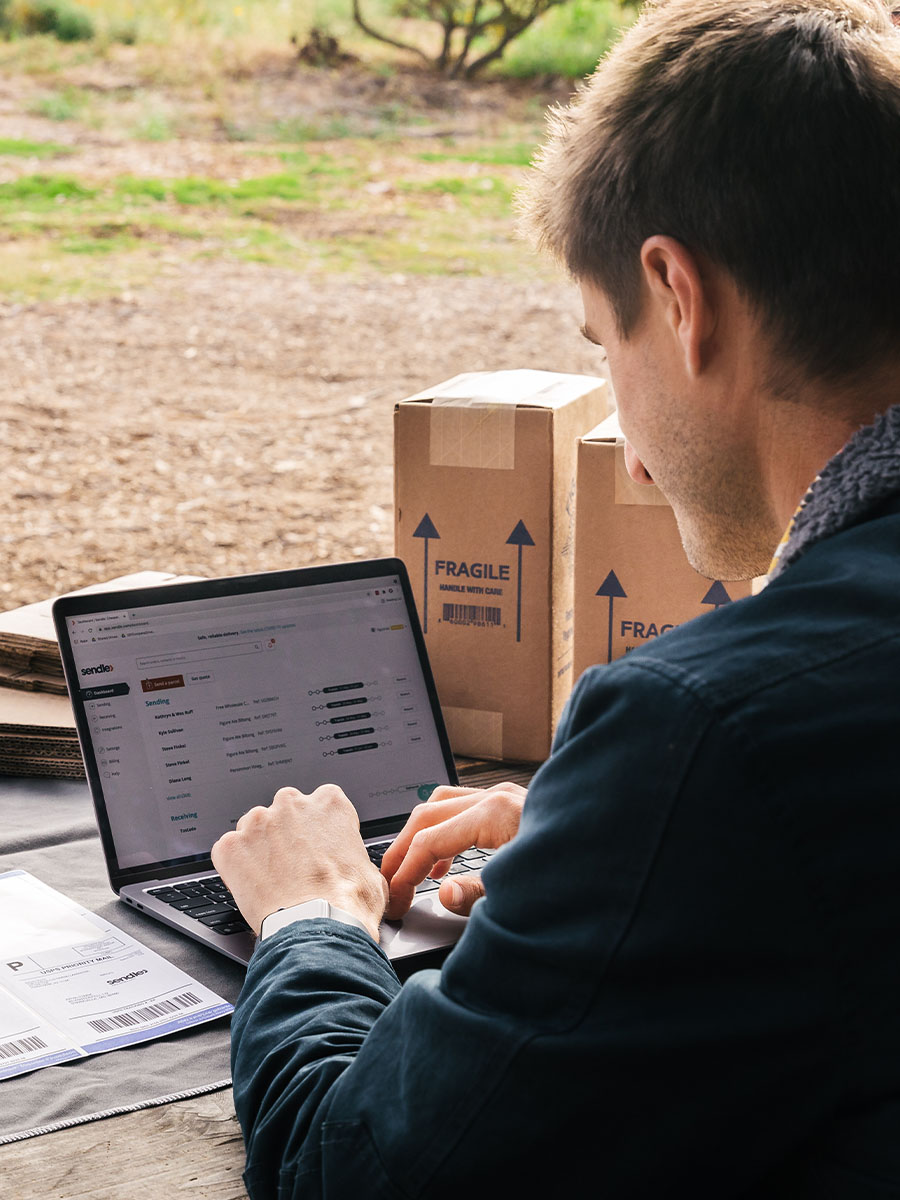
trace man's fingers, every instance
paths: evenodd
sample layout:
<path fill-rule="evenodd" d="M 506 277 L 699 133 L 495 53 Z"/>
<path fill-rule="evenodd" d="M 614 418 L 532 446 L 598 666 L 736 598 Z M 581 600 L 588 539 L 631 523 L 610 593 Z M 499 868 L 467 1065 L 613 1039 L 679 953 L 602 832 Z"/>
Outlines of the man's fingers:
<path fill-rule="evenodd" d="M 389 919 L 397 919 L 405 914 L 412 903 L 417 885 L 434 872 L 438 872 L 438 865 L 450 860 L 461 850 L 474 844 L 480 823 L 479 816 L 470 808 L 436 825 L 418 830 L 411 840 L 405 857 L 390 879 L 390 901 L 387 912 Z"/>
<path fill-rule="evenodd" d="M 224 863 L 228 862 L 231 849 L 234 843 L 237 839 L 236 831 L 228 831 L 219 838 L 214 844 L 212 848 L 210 857 L 217 872 L 221 875 Z"/>
<path fill-rule="evenodd" d="M 525 789 L 507 782 L 482 791 L 471 791 L 459 796 L 418 806 L 395 843 L 385 855 L 382 864 L 382 874 L 389 880 L 391 897 L 386 916 L 390 919 L 400 919 L 413 902 L 416 887 L 428 876 L 439 878 L 446 874 L 454 857 L 471 846 L 499 847 L 514 837 L 517 831 L 526 794 Z"/>
<path fill-rule="evenodd" d="M 481 795 L 478 789 L 439 787 L 430 800 L 417 806 L 410 815 L 406 824 L 383 857 L 381 868 L 383 874 L 390 883 L 394 873 L 403 861 L 413 837 L 422 829 L 435 825 L 452 817 L 464 810 L 472 804 L 472 798 Z"/>
<path fill-rule="evenodd" d="M 438 897 L 442 905 L 449 910 L 460 915 L 468 916 L 475 902 L 485 894 L 483 884 L 479 875 L 464 875 L 444 881 L 439 889 Z"/>
<path fill-rule="evenodd" d="M 453 858 L 446 858 L 435 863 L 429 872 L 430 879 L 441 879 L 446 875 L 453 863 Z"/>
<path fill-rule="evenodd" d="M 250 825 L 257 825 L 261 819 L 265 819 L 268 810 L 263 806 L 255 806 L 244 813 L 238 820 L 235 826 L 235 832 L 243 832 Z"/>

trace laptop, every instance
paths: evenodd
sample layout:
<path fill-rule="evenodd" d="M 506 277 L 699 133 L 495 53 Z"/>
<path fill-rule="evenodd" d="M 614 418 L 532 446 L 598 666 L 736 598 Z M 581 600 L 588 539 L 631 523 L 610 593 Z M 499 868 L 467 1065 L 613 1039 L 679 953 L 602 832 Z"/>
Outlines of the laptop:
<path fill-rule="evenodd" d="M 268 804 L 279 787 L 291 784 L 308 793 L 325 782 L 341 785 L 359 813 L 363 838 L 376 864 L 413 809 L 439 785 L 458 781 L 405 565 L 391 558 L 328 566 L 63 597 L 54 602 L 53 616 L 112 889 L 123 902 L 240 962 L 247 963 L 256 941 L 211 864 L 211 846 L 252 806 Z M 382 923 L 381 945 L 396 960 L 453 944 L 467 922 L 439 905 L 436 881 L 426 880 L 403 921 Z M 479 870 L 487 854 L 474 850 L 452 870 Z"/>

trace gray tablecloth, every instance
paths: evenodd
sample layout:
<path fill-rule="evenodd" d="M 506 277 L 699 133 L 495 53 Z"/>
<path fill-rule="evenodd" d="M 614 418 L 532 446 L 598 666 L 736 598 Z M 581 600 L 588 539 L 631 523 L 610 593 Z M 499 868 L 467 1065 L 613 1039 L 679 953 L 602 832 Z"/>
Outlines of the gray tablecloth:
<path fill-rule="evenodd" d="M 23 869 L 99 914 L 175 964 L 233 1004 L 243 980 L 244 969 L 120 903 L 110 889 L 87 785 L 81 781 L 25 779 L 0 776 L 0 870 Z M 225 1018 L 158 1040 L 40 1070 L 0 1082 L 0 1144 L 118 1112 L 224 1087 L 230 1083 L 229 1019 Z"/>
<path fill-rule="evenodd" d="M 245 969 L 120 903 L 110 888 L 88 788 L 84 781 L 25 779 L 0 775 L 0 871 L 21 868 L 118 926 L 232 1003 L 237 1000 Z M 230 1022 L 227 1017 L 166 1038 L 40 1070 L 0 1082 L 0 1145 L 36 1134 L 228 1086 L 230 1082 Z M 485 787 L 509 778 L 526 786 L 535 768 L 520 764 L 467 763 L 460 761 L 460 782 L 471 787 Z M 443 951 L 400 963 L 397 970 L 402 980 L 417 969 L 439 965 Z"/>

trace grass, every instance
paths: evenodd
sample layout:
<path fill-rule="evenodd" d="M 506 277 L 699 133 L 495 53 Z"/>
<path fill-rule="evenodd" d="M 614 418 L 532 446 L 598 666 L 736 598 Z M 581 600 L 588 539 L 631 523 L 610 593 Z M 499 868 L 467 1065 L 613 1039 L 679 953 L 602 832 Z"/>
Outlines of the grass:
<path fill-rule="evenodd" d="M 73 87 L 65 87 L 64 89 L 52 92 L 33 101 L 28 110 L 31 114 L 62 122 L 84 119 L 89 103 L 89 98 L 83 90 Z"/>
<path fill-rule="evenodd" d="M 0 138 L 0 157 L 48 158 L 65 156 L 74 152 L 72 147 L 50 142 L 38 142 L 22 139 Z"/>
<path fill-rule="evenodd" d="M 128 234 L 120 233 L 101 233 L 98 228 L 94 236 L 65 238 L 60 241 L 59 248 L 64 254 L 87 255 L 111 255 L 132 249 L 138 244 L 138 240 Z"/>
<path fill-rule="evenodd" d="M 92 299 L 108 295 L 111 290 L 126 290 L 146 284 L 157 274 L 158 264 L 151 255 L 130 254 L 122 261 L 109 254 L 62 253 L 58 240 L 36 237 L 23 241 L 0 242 L 0 272 L 3 282 L 2 294 L 7 297 L 32 301 L 50 301 L 65 298 Z"/>
<path fill-rule="evenodd" d="M 16 266 L 0 276 L 0 295 L 16 300 L 99 294 L 114 287 L 138 265 L 144 274 L 176 249 L 180 259 L 229 259 L 276 265 L 283 269 L 423 273 L 517 273 L 535 268 L 513 236 L 510 201 L 520 169 L 465 161 L 459 174 L 447 174 L 444 162 L 423 163 L 417 147 L 394 147 L 386 157 L 383 146 L 368 143 L 335 143 L 338 154 L 312 144 L 305 150 L 267 148 L 282 160 L 282 171 L 229 180 L 195 176 L 171 178 L 122 174 L 103 179 L 84 179 L 72 174 L 29 173 L 0 185 L 0 223 L 19 250 L 19 257 L 5 246 Z M 84 265 L 81 279 L 55 265 L 78 260 Z M 31 246 L 35 267 L 27 270 L 23 257 Z"/>
<path fill-rule="evenodd" d="M 0 184 L 0 296 L 20 301 L 95 296 L 138 285 L 175 263 L 214 259 L 249 261 L 300 271 L 500 274 L 518 278 L 550 271 L 515 240 L 511 198 L 542 134 L 546 92 L 505 87 L 475 125 L 449 108 L 419 98 L 430 87 L 429 77 L 402 71 L 397 55 L 366 38 L 353 25 L 344 0 L 81 0 L 100 32 L 92 44 L 62 45 L 47 36 L 0 42 L 0 70 L 21 92 L 21 109 L 35 118 L 68 123 L 66 145 L 38 138 L 0 139 L 4 183 Z M 615 30 L 623 12 L 613 0 L 568 0 L 514 44 L 499 69 L 513 75 L 585 72 Z M 339 84 L 323 86 L 324 104 L 313 91 L 316 74 L 297 67 L 303 97 L 296 101 L 288 37 L 302 39 L 313 25 L 331 32 L 389 84 L 384 90 L 368 89 L 368 102 L 346 100 Z M 366 0 L 372 20 L 388 19 L 393 0 Z M 137 45 L 118 45 L 113 30 L 132 29 Z M 427 27 L 406 22 L 403 35 L 428 37 Z"/>
<path fill-rule="evenodd" d="M 171 140 L 175 135 L 175 129 L 172 121 L 168 114 L 154 111 L 150 111 L 141 116 L 133 128 L 133 135 L 137 140 L 154 142 Z"/>
<path fill-rule="evenodd" d="M 69 176 L 35 174 L 22 177 L 0 185 L 0 208 L 21 201 L 27 201 L 31 204 L 48 204 L 53 205 L 71 198 L 88 198 L 96 195 L 95 191 Z"/>
<path fill-rule="evenodd" d="M 442 152 L 432 151 L 423 152 L 418 156 L 422 162 L 451 162 L 478 163 L 492 165 L 509 165 L 525 167 L 529 165 L 534 153 L 534 143 L 521 143 L 492 145 L 466 150 L 458 150 L 448 149 Z"/>

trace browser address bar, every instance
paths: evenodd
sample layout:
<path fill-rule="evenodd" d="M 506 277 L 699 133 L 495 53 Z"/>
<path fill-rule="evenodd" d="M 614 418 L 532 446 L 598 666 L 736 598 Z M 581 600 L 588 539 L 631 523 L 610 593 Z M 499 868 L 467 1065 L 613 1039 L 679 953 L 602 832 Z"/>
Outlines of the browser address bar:
<path fill-rule="evenodd" d="M 261 615 L 257 610 L 268 611 L 274 615 L 291 617 L 294 610 L 341 609 L 358 603 L 359 596 L 372 589 L 361 587 L 307 597 L 294 595 L 284 598 L 269 596 L 256 601 L 241 600 L 233 603 L 218 601 L 197 601 L 185 606 L 185 610 L 168 612 L 154 612 L 148 615 L 147 610 L 135 609 L 126 614 L 129 619 L 146 619 L 155 625 L 170 621 L 195 622 L 222 616 L 238 619 L 244 614 Z"/>

